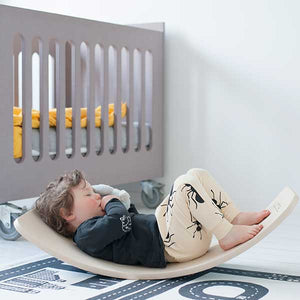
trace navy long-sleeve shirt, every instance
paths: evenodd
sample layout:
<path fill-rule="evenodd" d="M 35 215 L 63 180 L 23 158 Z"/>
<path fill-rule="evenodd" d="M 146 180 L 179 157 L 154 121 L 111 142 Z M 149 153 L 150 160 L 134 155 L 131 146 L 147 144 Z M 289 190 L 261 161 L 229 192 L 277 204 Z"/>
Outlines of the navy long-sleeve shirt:
<path fill-rule="evenodd" d="M 122 264 L 135 265 L 143 265 L 149 267 L 166 267 L 166 261 L 164 255 L 164 245 L 160 235 L 155 215 L 151 214 L 150 215 L 138 214 L 135 208 L 131 208 L 127 211 L 124 205 L 118 199 L 114 198 L 107 203 L 105 209 L 107 215 L 92 218 L 82 223 L 77 229 L 74 235 L 73 240 L 81 250 L 92 256 Z"/>

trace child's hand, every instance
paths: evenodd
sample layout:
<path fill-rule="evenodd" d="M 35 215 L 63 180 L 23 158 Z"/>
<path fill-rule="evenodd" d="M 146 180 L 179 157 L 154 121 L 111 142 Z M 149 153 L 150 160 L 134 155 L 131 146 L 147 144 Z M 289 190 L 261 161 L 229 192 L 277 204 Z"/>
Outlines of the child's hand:
<path fill-rule="evenodd" d="M 103 197 L 102 198 L 102 199 L 100 204 L 102 209 L 105 210 L 106 204 L 111 200 L 115 198 L 120 199 L 114 195 L 107 195 Z"/>

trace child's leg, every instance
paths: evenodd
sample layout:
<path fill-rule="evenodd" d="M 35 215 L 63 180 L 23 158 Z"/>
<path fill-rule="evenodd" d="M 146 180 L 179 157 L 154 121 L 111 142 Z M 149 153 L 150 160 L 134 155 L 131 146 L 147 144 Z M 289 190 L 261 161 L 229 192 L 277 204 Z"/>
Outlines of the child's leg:
<path fill-rule="evenodd" d="M 227 220 L 231 223 L 235 225 L 249 225 L 258 224 L 270 214 L 270 211 L 264 210 L 257 212 L 241 212 L 238 210 L 229 196 L 224 190 L 216 181 L 208 171 L 204 169 L 195 168 L 190 170 L 186 173 L 196 176 L 198 178 L 205 189 L 208 195 L 210 195 L 213 201 L 221 210 Z"/>
<path fill-rule="evenodd" d="M 262 227 L 258 226 L 232 225 L 230 222 L 239 212 L 223 189 L 209 176 L 207 171 L 199 169 L 192 169 L 186 174 L 181 176 L 176 179 L 169 194 L 157 209 L 155 214 L 157 219 L 161 236 L 164 242 L 166 257 L 169 262 L 176 262 L 187 261 L 198 257 L 206 253 L 211 243 L 212 234 L 214 234 L 219 241 L 221 247 L 225 250 L 229 249 L 240 243 L 242 243 L 256 235 Z M 217 201 L 206 192 L 212 190 L 221 193 L 221 198 Z"/>
<path fill-rule="evenodd" d="M 187 174 L 190 174 L 198 178 L 198 179 L 204 188 L 207 194 L 212 200 L 215 205 L 221 210 L 227 220 L 231 223 L 232 221 L 240 212 L 235 205 L 229 196 L 206 169 L 193 168 L 188 171 Z"/>
<path fill-rule="evenodd" d="M 218 240 L 224 238 L 233 226 L 223 215 L 220 209 L 214 203 L 204 188 L 199 179 L 193 174 L 186 174 L 177 178 L 174 183 L 169 196 L 165 198 L 156 211 L 156 215 L 161 235 L 165 245 L 166 258 L 170 262 L 177 262 L 190 260 L 198 257 L 206 253 L 211 243 L 212 233 L 216 236 Z"/>

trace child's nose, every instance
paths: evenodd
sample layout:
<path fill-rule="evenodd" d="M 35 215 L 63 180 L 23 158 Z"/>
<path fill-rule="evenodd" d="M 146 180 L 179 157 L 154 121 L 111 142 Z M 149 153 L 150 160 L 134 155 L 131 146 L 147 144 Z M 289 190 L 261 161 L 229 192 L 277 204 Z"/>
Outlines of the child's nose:
<path fill-rule="evenodd" d="M 101 198 L 100 194 L 96 193 L 96 196 L 95 196 L 97 200 L 100 200 Z"/>

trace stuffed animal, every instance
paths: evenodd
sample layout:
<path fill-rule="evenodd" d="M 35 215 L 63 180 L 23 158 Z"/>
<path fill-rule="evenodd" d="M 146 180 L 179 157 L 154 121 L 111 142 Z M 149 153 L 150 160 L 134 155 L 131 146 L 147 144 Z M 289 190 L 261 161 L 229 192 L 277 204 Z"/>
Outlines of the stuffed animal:
<path fill-rule="evenodd" d="M 98 193 L 102 196 L 109 195 L 114 195 L 123 203 L 127 210 L 129 209 L 130 205 L 130 195 L 124 190 L 119 190 L 108 185 L 102 184 L 97 184 L 99 185 L 94 185 L 93 187 L 96 193 Z"/>

